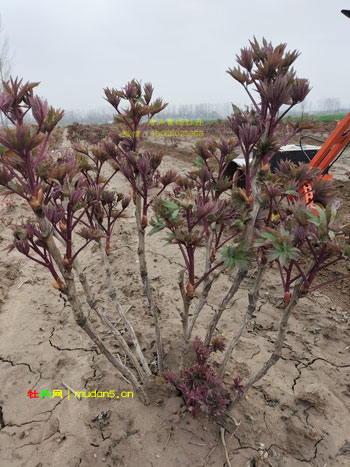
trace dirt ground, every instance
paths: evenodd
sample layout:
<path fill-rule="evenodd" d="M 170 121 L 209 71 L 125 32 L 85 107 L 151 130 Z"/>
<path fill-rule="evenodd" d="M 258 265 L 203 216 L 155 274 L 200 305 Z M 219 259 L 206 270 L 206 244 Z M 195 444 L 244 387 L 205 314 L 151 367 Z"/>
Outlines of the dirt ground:
<path fill-rule="evenodd" d="M 220 436 L 220 423 L 209 422 L 203 415 L 193 420 L 174 390 L 154 381 L 149 384 L 150 406 L 145 406 L 136 398 L 74 398 L 65 385 L 77 391 L 131 391 L 131 387 L 117 373 L 75 324 L 70 307 L 50 285 L 51 280 L 45 271 L 16 252 L 8 254 L 2 250 L 10 243 L 10 231 L 3 225 L 20 215 L 30 215 L 24 204 L 18 204 L 13 212 L 0 211 L 3 220 L 0 232 L 1 261 L 0 266 L 0 467 L 92 467 L 97 466 L 180 467 L 228 466 Z M 229 410 L 233 427 L 226 426 L 226 445 L 231 465 L 235 467 L 304 467 L 350 467 L 350 344 L 349 279 L 335 284 L 301 299 L 291 319 L 282 358 L 248 394 L 246 398 Z M 116 228 L 110 256 L 122 304 L 133 305 L 128 315 L 138 334 L 147 358 L 155 359 L 156 352 L 151 318 L 147 313 L 147 303 L 143 295 L 136 250 L 137 241 L 133 211 L 129 207 L 127 219 Z M 179 313 L 181 300 L 177 284 L 177 273 L 183 265 L 176 247 L 164 245 L 161 234 L 146 238 L 151 283 L 160 309 L 167 368 L 178 370 L 178 351 L 181 333 Z M 281 311 L 276 305 L 281 297 L 276 271 L 271 268 L 264 283 L 255 317 L 230 360 L 225 378 L 228 383 L 238 375 L 246 379 L 268 358 L 275 340 L 278 321 Z M 94 291 L 110 319 L 117 324 L 117 316 L 108 306 L 105 283 L 96 246 L 85 250 L 81 259 Z M 247 305 L 247 294 L 254 272 L 253 270 L 232 304 L 227 308 L 217 330 L 228 342 L 241 321 Z M 151 149 L 162 147 L 166 152 L 162 169 L 189 170 L 193 158 L 188 144 L 182 142 L 175 148 L 154 140 L 145 144 Z M 229 285 L 229 277 L 225 274 L 215 283 L 209 295 L 209 302 L 202 312 L 194 334 L 204 337 L 206 324 Z M 349 216 L 350 210 L 350 180 L 345 174 L 350 168 L 350 151 L 334 167 L 338 194 Z M 28 391 L 62 390 L 63 398 L 28 398 Z M 117 350 L 111 335 L 100 327 L 100 321 L 90 312 L 90 320 L 102 333 L 105 343 Z M 118 175 L 113 185 L 121 191 L 128 192 L 127 183 Z"/>

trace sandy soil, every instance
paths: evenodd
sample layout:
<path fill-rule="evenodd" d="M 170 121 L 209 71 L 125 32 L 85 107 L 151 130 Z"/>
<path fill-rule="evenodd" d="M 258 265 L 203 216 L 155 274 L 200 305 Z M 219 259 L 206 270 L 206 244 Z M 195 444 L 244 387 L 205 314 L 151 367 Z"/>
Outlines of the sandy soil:
<path fill-rule="evenodd" d="M 148 389 L 152 403 L 145 408 L 137 398 L 98 398 L 74 399 L 63 383 L 79 391 L 131 391 L 130 387 L 101 355 L 75 324 L 69 306 L 50 285 L 51 280 L 44 271 L 16 252 L 7 255 L 3 250 L 10 241 L 10 231 L 2 227 L 0 233 L 1 262 L 0 309 L 0 466 L 5 467 L 76 467 L 113 466 L 124 467 L 227 466 L 220 436 L 220 424 L 209 421 L 202 416 L 194 420 L 184 409 L 182 399 L 170 388 L 151 382 Z M 350 341 L 349 280 L 302 298 L 292 317 L 282 358 L 242 401 L 228 412 L 240 424 L 226 432 L 226 443 L 232 467 L 268 466 L 273 467 L 348 467 L 350 463 Z M 110 256 L 123 305 L 133 304 L 129 316 L 140 337 L 147 358 L 156 359 L 152 325 L 138 272 L 134 218 L 131 207 L 126 220 L 116 230 Z M 176 280 L 182 261 L 175 247 L 163 246 L 161 235 L 148 237 L 149 274 L 161 315 L 167 367 L 177 370 L 181 326 L 179 317 L 180 299 Z M 281 297 L 275 270 L 271 269 L 264 283 L 256 315 L 230 361 L 225 378 L 228 382 L 238 375 L 247 378 L 268 357 L 274 343 L 280 310 L 276 306 Z M 93 288 L 110 319 L 116 324 L 118 318 L 109 307 L 97 247 L 91 246 L 81 259 Z M 247 294 L 254 270 L 231 305 L 227 308 L 217 330 L 228 341 L 239 324 L 247 304 Z M 210 292 L 208 305 L 203 311 L 194 334 L 204 337 L 205 326 L 229 284 L 229 276 L 223 275 Z M 193 158 L 184 143 L 177 148 L 167 147 L 163 168 L 188 169 Z M 349 151 L 335 167 L 339 195 L 349 213 L 350 199 L 350 183 L 344 172 L 349 166 Z M 63 390 L 63 398 L 29 399 L 27 391 Z M 90 313 L 90 320 L 101 332 L 106 344 L 118 350 L 109 333 L 102 329 L 94 315 Z M 29 214 L 24 205 L 18 205 L 13 212 L 0 212 L 9 224 L 12 217 Z M 119 190 L 128 192 L 127 184 L 120 176 L 113 182 Z M 156 141 L 147 147 L 160 147 Z"/>

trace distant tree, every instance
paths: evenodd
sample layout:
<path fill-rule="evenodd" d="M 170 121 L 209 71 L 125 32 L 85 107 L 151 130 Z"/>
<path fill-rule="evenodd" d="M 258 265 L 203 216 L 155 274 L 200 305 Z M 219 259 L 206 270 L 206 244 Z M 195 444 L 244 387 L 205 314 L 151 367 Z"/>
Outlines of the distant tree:
<path fill-rule="evenodd" d="M 9 44 L 7 39 L 4 35 L 4 27 L 2 21 L 1 14 L 0 17 L 0 94 L 2 91 L 2 81 L 6 81 L 9 77 L 10 73 L 10 65 L 9 48 Z M 5 118 L 2 114 L 0 117 L 0 125 L 5 127 L 7 123 Z"/>
<path fill-rule="evenodd" d="M 339 111 L 341 107 L 340 101 L 338 98 L 334 98 L 328 97 L 330 98 L 325 98 L 320 101 L 320 110 L 327 112 L 334 113 L 339 112 Z"/>
<path fill-rule="evenodd" d="M 306 112 L 307 102 L 305 99 L 300 105 L 300 106 L 302 113 L 305 113 Z"/>

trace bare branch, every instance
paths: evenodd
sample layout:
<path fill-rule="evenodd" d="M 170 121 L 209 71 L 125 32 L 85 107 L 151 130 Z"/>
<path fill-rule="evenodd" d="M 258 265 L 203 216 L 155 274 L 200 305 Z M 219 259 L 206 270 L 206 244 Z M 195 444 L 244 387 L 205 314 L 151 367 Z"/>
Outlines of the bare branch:
<path fill-rule="evenodd" d="M 255 312 L 262 280 L 267 264 L 266 262 L 262 262 L 259 266 L 258 272 L 254 282 L 253 290 L 248 292 L 249 304 L 242 323 L 238 331 L 234 336 L 231 341 L 230 345 L 226 351 L 224 359 L 220 367 L 219 371 L 219 375 L 222 377 L 230 357 L 234 349 L 243 333 L 244 332 L 254 313 Z"/>
<path fill-rule="evenodd" d="M 83 289 L 88 304 L 97 314 L 103 323 L 107 325 L 120 346 L 124 352 L 129 358 L 138 374 L 142 383 L 144 382 L 146 377 L 151 375 L 151 374 L 146 361 L 146 368 L 148 368 L 148 372 L 142 369 L 130 348 L 120 332 L 107 317 L 100 308 L 95 297 L 92 292 L 86 276 L 82 270 L 79 262 L 77 258 L 75 258 L 73 265 Z M 120 315 L 120 320 L 122 320 L 126 328 L 125 321 L 126 312 Z M 55 236 L 59 239 L 60 242 L 64 244 L 64 240 L 54 231 Z M 133 338 L 132 338 L 136 351 L 137 349 Z M 133 332 L 132 325 L 128 322 Z M 103 250 L 105 255 L 107 256 L 104 249 Z"/>
<path fill-rule="evenodd" d="M 300 296 L 300 290 L 303 282 L 300 279 L 295 286 L 289 303 L 284 310 L 280 322 L 278 336 L 275 345 L 273 353 L 263 366 L 248 382 L 244 387 L 245 391 L 248 391 L 250 387 L 262 378 L 268 371 L 280 358 L 287 329 L 288 320 L 294 308 L 297 303 Z"/>
<path fill-rule="evenodd" d="M 178 279 L 178 283 L 182 298 L 183 304 L 183 309 L 180 313 L 183 329 L 183 343 L 181 357 L 181 369 L 185 366 L 188 349 L 189 337 L 188 322 L 189 314 L 189 310 L 191 301 L 187 294 L 185 289 L 184 282 L 185 268 L 179 272 Z"/>
<path fill-rule="evenodd" d="M 86 317 L 83 312 L 80 300 L 79 300 L 75 285 L 74 276 L 71 269 L 65 267 L 64 261 L 52 235 L 52 227 L 42 213 L 37 214 L 42 234 L 47 245 L 49 251 L 64 278 L 67 289 L 67 297 L 72 309 L 75 321 L 88 335 L 92 341 L 96 344 L 98 348 L 120 373 L 130 381 L 135 391 L 139 393 L 141 400 L 146 404 L 150 403 L 146 394 L 145 394 L 141 385 L 132 371 L 124 365 L 109 351 L 95 331 L 88 322 Z"/>
<path fill-rule="evenodd" d="M 103 242 L 99 239 L 99 244 L 101 257 L 103 261 L 105 269 L 108 282 L 109 295 L 112 301 L 118 312 L 123 323 L 128 331 L 130 335 L 138 357 L 144 371 L 144 375 L 151 376 L 151 372 L 142 351 L 137 337 L 134 329 L 130 322 L 126 317 L 121 305 L 117 297 L 117 294 L 112 274 L 110 263 L 104 247 Z M 143 373 L 138 364 L 133 359 L 133 363 L 137 365 L 138 371 L 139 372 Z"/>
<path fill-rule="evenodd" d="M 202 291 L 199 302 L 195 310 L 188 329 L 187 339 L 190 340 L 191 336 L 194 326 L 202 309 L 206 303 L 207 298 L 210 290 L 214 282 L 219 276 L 217 273 L 213 278 L 210 279 L 209 275 L 204 279 Z M 204 274 L 207 274 L 209 272 L 211 265 L 211 250 L 215 232 L 216 222 L 209 225 L 210 230 L 210 234 L 206 246 L 205 267 Z"/>
<path fill-rule="evenodd" d="M 141 277 L 149 304 L 151 313 L 154 321 L 156 340 L 157 351 L 158 371 L 163 372 L 163 353 L 161 335 L 159 320 L 159 311 L 154 301 L 151 287 L 149 282 L 146 259 L 145 246 L 145 231 L 142 225 L 142 220 L 141 197 L 139 193 L 136 193 L 136 205 L 135 214 L 137 226 L 139 243 L 138 248 L 138 253 L 140 268 L 140 273 Z M 136 185 L 139 191 L 141 190 L 142 182 L 140 173 L 136 178 Z"/>
<path fill-rule="evenodd" d="M 208 328 L 204 343 L 205 346 L 209 346 L 215 330 L 218 323 L 223 313 L 231 299 L 232 299 L 238 290 L 242 282 L 246 276 L 248 271 L 247 269 L 242 269 L 240 268 L 237 273 L 233 282 L 230 288 L 221 302 L 218 308 L 215 312 L 213 317 L 208 327 Z"/>

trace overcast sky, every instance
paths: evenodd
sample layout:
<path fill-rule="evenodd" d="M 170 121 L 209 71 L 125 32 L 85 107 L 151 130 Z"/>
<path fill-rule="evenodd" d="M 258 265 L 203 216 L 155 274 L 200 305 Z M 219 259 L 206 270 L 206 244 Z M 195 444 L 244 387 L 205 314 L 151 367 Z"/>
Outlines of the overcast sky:
<path fill-rule="evenodd" d="M 12 56 L 12 74 L 31 81 L 42 81 L 37 94 L 48 99 L 50 104 L 66 109 L 94 109 L 105 105 L 102 98 L 104 87 L 122 87 L 129 80 L 134 78 L 152 82 L 155 88 L 155 96 L 162 96 L 168 103 L 185 104 L 232 102 L 242 104 L 247 102 L 240 86 L 225 71 L 234 65 L 235 54 L 255 35 L 259 40 L 263 37 L 275 43 L 286 42 L 289 49 L 298 49 L 302 54 L 296 62 L 297 75 L 310 79 L 312 89 L 309 99 L 315 107 L 324 98 L 338 98 L 344 106 L 350 106 L 350 61 L 349 56 L 350 20 L 340 13 L 341 8 L 350 9 L 350 0 L 147 0 L 122 1 L 118 0 L 0 0 L 0 14 Z"/>

